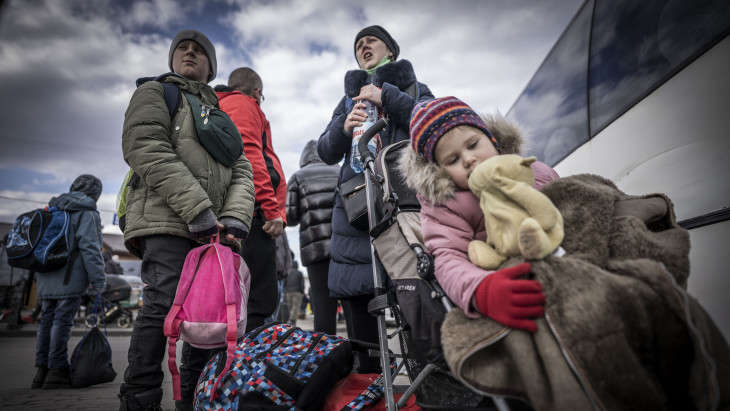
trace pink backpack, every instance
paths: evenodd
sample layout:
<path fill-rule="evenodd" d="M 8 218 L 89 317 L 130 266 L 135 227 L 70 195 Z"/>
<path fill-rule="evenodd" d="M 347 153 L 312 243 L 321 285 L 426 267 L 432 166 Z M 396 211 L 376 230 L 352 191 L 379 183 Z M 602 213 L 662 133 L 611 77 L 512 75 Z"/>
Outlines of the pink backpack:
<path fill-rule="evenodd" d="M 168 340 L 168 364 L 173 382 L 173 400 L 180 400 L 180 377 L 176 362 L 176 345 L 178 338 L 196 347 L 206 349 L 227 346 L 227 360 L 224 368 L 227 372 L 233 360 L 237 339 L 245 335 L 247 316 L 247 305 L 250 283 L 250 272 L 241 257 L 229 248 L 220 244 L 216 234 L 209 244 L 192 249 L 188 254 L 185 261 L 173 304 L 164 322 L 164 333 Z"/>

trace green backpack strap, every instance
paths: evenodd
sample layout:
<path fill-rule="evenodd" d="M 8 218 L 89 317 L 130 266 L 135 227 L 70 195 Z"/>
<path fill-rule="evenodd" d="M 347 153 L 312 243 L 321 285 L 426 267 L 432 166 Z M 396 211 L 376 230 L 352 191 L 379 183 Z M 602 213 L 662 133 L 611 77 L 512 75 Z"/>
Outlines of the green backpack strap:
<path fill-rule="evenodd" d="M 163 92 L 166 105 L 167 106 L 171 121 L 174 117 L 179 106 L 180 106 L 181 92 L 178 86 L 174 84 L 170 83 L 166 83 L 162 83 L 163 88 Z"/>
<path fill-rule="evenodd" d="M 176 84 L 161 82 L 162 76 L 157 78 L 149 78 L 149 80 L 138 81 L 138 86 L 147 81 L 159 81 L 163 88 L 163 94 L 165 102 L 171 121 L 173 121 L 181 102 L 181 90 Z M 117 200 L 117 216 L 120 228 L 124 231 L 124 217 L 126 214 L 126 199 L 128 190 L 130 186 L 134 186 L 140 177 L 130 168 L 125 177 L 118 193 Z"/>

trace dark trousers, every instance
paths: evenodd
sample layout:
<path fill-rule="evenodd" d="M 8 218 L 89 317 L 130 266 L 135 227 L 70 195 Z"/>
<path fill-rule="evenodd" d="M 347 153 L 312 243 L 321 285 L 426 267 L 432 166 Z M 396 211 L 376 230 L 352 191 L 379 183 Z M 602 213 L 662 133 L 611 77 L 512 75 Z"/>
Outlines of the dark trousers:
<path fill-rule="evenodd" d="M 377 318 L 368 313 L 367 307 L 369 302 L 374 296 L 357 296 L 346 300 L 342 300 L 343 310 L 345 314 L 348 338 L 378 344 L 379 344 Z M 357 352 L 357 357 L 359 366 L 355 373 L 381 373 L 380 357 L 371 357 L 366 353 Z"/>
<path fill-rule="evenodd" d="M 330 259 L 325 259 L 306 266 L 310 284 L 311 303 L 314 311 L 314 330 L 332 335 L 336 335 L 337 300 L 330 298 L 328 284 L 327 286 L 329 266 Z"/>
<path fill-rule="evenodd" d="M 194 347 L 185 342 L 182 347 L 180 372 L 181 376 L 181 398 L 180 402 L 190 404 L 190 408 L 178 407 L 181 409 L 191 409 L 194 402 L 194 395 L 197 383 L 203 370 L 209 359 L 213 357 L 219 352 L 226 352 L 226 347 L 215 348 L 211 349 L 202 349 Z"/>
<path fill-rule="evenodd" d="M 71 329 L 73 325 L 73 320 L 79 308 L 81 297 L 58 299 L 42 299 L 43 312 L 37 333 L 35 367 L 45 367 L 58 371 L 64 371 L 69 368 L 68 353 L 68 341 L 71 336 Z"/>
<path fill-rule="evenodd" d="M 189 251 L 199 245 L 193 241 L 182 237 L 170 235 L 154 235 L 139 238 L 140 249 L 143 255 L 141 270 L 141 279 L 146 285 L 143 296 L 144 302 L 138 313 L 133 329 L 128 352 L 128 366 L 124 374 L 124 382 L 119 390 L 123 393 L 136 393 L 161 387 L 164 375 L 161 367 L 167 348 L 167 340 L 163 331 L 164 320 L 173 303 L 185 259 Z M 200 374 L 212 351 L 195 348 L 184 342 L 180 369 L 182 400 L 192 402 L 195 386 Z"/>
<path fill-rule="evenodd" d="M 263 229 L 264 219 L 257 215 L 252 220 L 248 238 L 245 242 L 241 255 L 249 268 L 251 277 L 249 297 L 247 308 L 247 320 L 246 333 L 264 324 L 266 318 L 273 314 L 279 302 L 278 289 L 276 275 L 276 242 Z"/>

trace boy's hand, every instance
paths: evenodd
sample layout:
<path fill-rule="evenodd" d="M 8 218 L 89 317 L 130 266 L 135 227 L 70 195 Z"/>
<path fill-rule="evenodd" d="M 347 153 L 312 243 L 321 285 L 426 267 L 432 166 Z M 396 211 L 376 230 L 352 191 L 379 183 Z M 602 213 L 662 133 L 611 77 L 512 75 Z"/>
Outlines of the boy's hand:
<path fill-rule="evenodd" d="M 208 237 L 218 232 L 220 224 L 217 220 L 215 214 L 208 208 L 193 219 L 188 225 L 189 232 L 194 239 L 198 239 Z"/>
<path fill-rule="evenodd" d="M 483 279 L 476 291 L 474 296 L 477 309 L 483 314 L 508 327 L 521 329 L 532 332 L 537 331 L 537 324 L 532 318 L 543 316 L 545 299 L 540 283 L 534 280 L 516 279 L 531 272 L 531 267 L 529 263 L 523 263 L 516 266 L 496 271 Z"/>
<path fill-rule="evenodd" d="M 219 223 L 219 227 L 222 233 L 224 230 L 226 233 L 226 238 L 228 241 L 239 240 L 243 241 L 247 239 L 249 232 L 248 227 L 241 221 L 233 217 L 222 217 Z"/>

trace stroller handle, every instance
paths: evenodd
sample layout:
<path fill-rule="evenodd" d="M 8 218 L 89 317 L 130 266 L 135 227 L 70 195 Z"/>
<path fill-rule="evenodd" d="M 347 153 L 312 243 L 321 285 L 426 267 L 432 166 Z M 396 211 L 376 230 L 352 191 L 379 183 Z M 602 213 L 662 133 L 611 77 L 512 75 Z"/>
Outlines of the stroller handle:
<path fill-rule="evenodd" d="M 384 116 L 380 119 L 369 128 L 367 129 L 360 139 L 358 143 L 358 149 L 361 156 L 361 160 L 363 165 L 368 164 L 368 161 L 374 161 L 375 157 L 373 153 L 371 153 L 367 146 L 368 143 L 374 136 L 376 134 L 383 130 L 387 125 L 387 119 Z"/>

